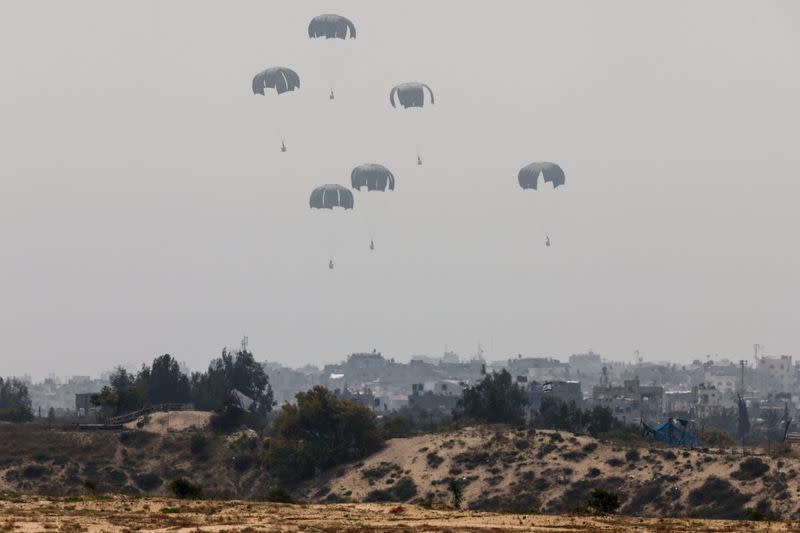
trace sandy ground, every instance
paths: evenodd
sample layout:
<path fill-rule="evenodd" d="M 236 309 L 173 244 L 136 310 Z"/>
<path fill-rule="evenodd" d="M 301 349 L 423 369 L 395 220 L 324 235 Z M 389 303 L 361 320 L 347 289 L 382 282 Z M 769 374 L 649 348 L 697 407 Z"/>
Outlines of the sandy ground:
<path fill-rule="evenodd" d="M 159 412 L 148 415 L 147 421 L 142 430 L 154 433 L 163 434 L 172 431 L 201 430 L 207 427 L 212 413 L 201 411 L 178 411 L 174 412 Z M 129 429 L 137 429 L 137 421 L 131 421 L 124 426 Z"/>
<path fill-rule="evenodd" d="M 659 483 L 659 501 L 653 496 L 642 496 L 640 508 L 635 510 L 623 505 L 622 512 L 647 516 L 685 516 L 686 496 L 712 475 L 731 480 L 736 488 L 751 498 L 745 506 L 752 509 L 760 499 L 769 498 L 774 516 L 795 516 L 800 492 L 800 460 L 762 457 L 770 467 L 770 475 L 786 472 L 786 491 L 780 499 L 776 497 L 775 481 L 769 476 L 750 481 L 735 481 L 731 476 L 742 460 L 742 455 L 716 450 L 710 452 L 643 448 L 634 449 L 640 458 L 628 461 L 627 454 L 633 449 L 611 443 L 600 443 L 587 436 L 574 436 L 562 431 L 563 440 L 553 441 L 554 431 L 538 431 L 532 435 L 522 431 L 495 431 L 490 428 L 466 428 L 457 432 L 391 440 L 383 450 L 364 460 L 332 471 L 310 484 L 304 496 L 311 502 L 325 502 L 328 494 L 336 495 L 340 501 L 369 501 L 370 493 L 377 490 L 391 491 L 393 484 L 405 476 L 416 482 L 418 498 L 429 497 L 434 503 L 447 505 L 450 500 L 446 480 L 453 477 L 464 482 L 463 502 L 468 506 L 492 498 L 507 502 L 510 495 L 525 494 L 536 501 L 527 507 L 506 509 L 520 512 L 536 509 L 555 514 L 570 512 L 573 508 L 562 499 L 565 492 L 583 480 L 616 479 L 614 491 L 630 495 L 642 494 L 654 483 Z M 458 459 L 466 453 L 475 455 L 486 451 L 492 457 L 472 464 Z M 427 457 L 433 452 L 440 464 L 431 463 Z M 675 458 L 665 458 L 663 454 L 671 451 Z"/>
<path fill-rule="evenodd" d="M 460 533 L 520 531 L 533 532 L 584 532 L 655 531 L 670 532 L 800 531 L 796 525 L 788 522 L 743 522 L 677 519 L 650 519 L 619 517 L 561 516 L 497 514 L 462 511 L 445 511 L 429 510 L 410 505 L 370 504 L 288 505 L 234 501 L 189 501 L 118 497 L 97 500 L 89 499 L 80 501 L 34 497 L 6 497 L 0 501 L 0 532 L 40 532 L 44 531 L 81 532 L 175 531 L 180 532 L 315 532 L 319 533 L 352 532 Z"/>

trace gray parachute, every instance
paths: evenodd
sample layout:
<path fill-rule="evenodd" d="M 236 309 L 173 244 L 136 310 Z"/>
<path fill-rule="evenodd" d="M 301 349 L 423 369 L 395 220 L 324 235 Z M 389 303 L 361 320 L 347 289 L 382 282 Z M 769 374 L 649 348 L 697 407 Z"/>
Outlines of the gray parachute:
<path fill-rule="evenodd" d="M 271 88 L 276 90 L 277 94 L 297 90 L 300 86 L 300 80 L 298 74 L 291 69 L 284 67 L 271 67 L 257 74 L 253 79 L 252 86 L 254 94 L 258 94 L 265 95 L 265 89 Z"/>
<path fill-rule="evenodd" d="M 552 183 L 554 188 L 558 187 L 565 184 L 565 174 L 559 165 L 549 162 L 534 162 L 520 169 L 518 176 L 520 186 L 524 189 L 537 189 L 538 178 L 541 173 L 546 183 Z"/>
<path fill-rule="evenodd" d="M 395 95 L 399 101 L 399 103 L 403 108 L 416 107 L 424 107 L 425 103 L 425 89 L 430 95 L 430 104 L 434 104 L 434 95 L 431 89 L 427 84 L 415 82 L 410 82 L 397 85 L 390 91 L 390 101 L 392 106 L 396 108 Z"/>
<path fill-rule="evenodd" d="M 326 39 L 335 38 L 339 39 L 356 38 L 356 29 L 353 23 L 345 17 L 334 14 L 323 14 L 313 18 L 309 24 L 308 31 L 309 38 L 314 38 L 325 37 Z"/>
<path fill-rule="evenodd" d="M 327 184 L 322 186 L 315 188 L 310 195 L 309 204 L 312 209 L 332 209 L 335 207 L 340 207 L 346 209 L 352 209 L 354 204 L 354 199 L 352 191 L 345 187 L 337 184 Z"/>
<path fill-rule="evenodd" d="M 362 187 L 366 187 L 368 191 L 379 191 L 394 190 L 395 184 L 395 179 L 391 171 L 383 165 L 377 164 L 363 164 L 354 168 L 351 173 L 351 185 L 353 189 L 361 190 Z"/>

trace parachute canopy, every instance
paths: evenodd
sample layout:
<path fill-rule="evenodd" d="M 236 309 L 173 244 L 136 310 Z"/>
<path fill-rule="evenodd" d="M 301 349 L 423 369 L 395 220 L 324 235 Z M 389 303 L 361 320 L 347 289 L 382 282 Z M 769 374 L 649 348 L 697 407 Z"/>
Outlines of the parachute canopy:
<path fill-rule="evenodd" d="M 397 107 L 395 101 L 395 95 L 403 108 L 416 107 L 423 107 L 425 103 L 425 88 L 430 95 L 430 104 L 434 104 L 434 95 L 431 89 L 427 84 L 415 82 L 410 82 L 397 85 L 390 91 L 390 102 L 393 107 Z"/>
<path fill-rule="evenodd" d="M 346 209 L 352 209 L 354 204 L 354 199 L 352 191 L 343 186 L 336 184 L 327 184 L 322 186 L 315 188 L 310 195 L 309 204 L 312 209 L 332 209 L 335 207 L 340 207 Z"/>
<path fill-rule="evenodd" d="M 543 174 L 545 182 L 552 183 L 554 188 L 558 187 L 565 184 L 565 174 L 559 165 L 549 162 L 534 162 L 522 168 L 518 174 L 519 185 L 524 189 L 537 189 L 537 185 L 539 174 Z"/>
<path fill-rule="evenodd" d="M 309 24 L 308 31 L 309 38 L 314 38 L 325 37 L 326 39 L 335 38 L 339 39 L 356 38 L 356 29 L 352 21 L 342 16 L 334 14 L 323 14 L 313 18 Z"/>
<path fill-rule="evenodd" d="M 271 67 L 257 74 L 253 79 L 252 86 L 254 94 L 258 94 L 265 95 L 265 89 L 270 88 L 275 89 L 278 95 L 288 91 L 293 91 L 300 87 L 300 80 L 298 74 L 291 69 L 284 67 Z"/>
<path fill-rule="evenodd" d="M 351 184 L 353 189 L 361 190 L 362 187 L 366 187 L 368 191 L 379 191 L 394 190 L 395 182 L 395 178 L 389 169 L 382 165 L 378 164 L 363 164 L 354 168 L 351 173 Z"/>

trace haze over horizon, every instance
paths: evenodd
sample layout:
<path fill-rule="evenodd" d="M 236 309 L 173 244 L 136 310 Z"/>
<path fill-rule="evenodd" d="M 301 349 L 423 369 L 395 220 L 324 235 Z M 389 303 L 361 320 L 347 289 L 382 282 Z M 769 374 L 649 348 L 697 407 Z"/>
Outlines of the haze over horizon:
<path fill-rule="evenodd" d="M 629 361 L 637 348 L 646 360 L 686 362 L 706 354 L 750 359 L 754 342 L 770 353 L 800 355 L 800 192 L 798 134 L 800 81 L 797 1 L 681 1 L 662 6 L 633 0 L 504 2 L 482 5 L 406 1 L 402 7 L 363 1 L 319 2 L 102 1 L 38 2 L 7 0 L 0 18 L 0 123 L 0 363 L 0 375 L 96 374 L 120 364 L 139 364 L 166 352 L 198 370 L 246 334 L 256 358 L 297 366 L 338 361 L 350 353 L 377 350 L 403 361 L 416 354 L 440 355 L 445 345 L 468 357 L 480 341 L 496 360 L 517 353 L 565 357 L 591 349 L 607 357 Z M 370 251 L 356 192 L 355 209 L 340 227 L 335 270 L 329 271 L 325 224 L 308 209 L 308 195 L 317 184 L 349 184 L 350 169 L 365 162 L 385 163 L 398 183 Z M 268 97 L 252 95 L 251 80 L 258 71 L 277 64 L 295 69 L 302 78 L 287 133 L 288 153 L 279 152 Z M 308 20 L 324 11 L 347 15 L 359 29 L 335 75 L 336 101 L 328 101 L 329 81 L 319 42 L 307 39 Z M 408 81 L 425 81 L 436 93 L 436 102 L 420 122 L 421 167 L 403 120 L 387 101 L 391 86 Z M 519 167 L 541 160 L 558 162 L 568 176 L 563 188 L 522 191 L 516 182 Z M 553 246 L 546 249 L 537 209 L 545 216 Z"/>

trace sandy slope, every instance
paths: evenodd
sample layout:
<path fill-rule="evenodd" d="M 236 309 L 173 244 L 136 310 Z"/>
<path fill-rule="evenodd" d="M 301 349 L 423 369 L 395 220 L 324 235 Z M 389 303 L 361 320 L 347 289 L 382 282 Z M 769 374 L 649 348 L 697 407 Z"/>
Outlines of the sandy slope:
<path fill-rule="evenodd" d="M 435 511 L 408 505 L 374 504 L 284 505 L 235 501 L 219 502 L 115 497 L 109 500 L 69 501 L 30 497 L 0 500 L 0 531 L 27 532 L 55 531 L 78 532 L 176 531 L 181 532 L 307 532 L 328 533 L 349 532 L 462 533 L 519 531 L 534 532 L 583 532 L 654 531 L 671 532 L 798 531 L 789 524 L 671 519 L 648 519 L 613 517 L 522 515 L 481 513 L 466 511 Z"/>
<path fill-rule="evenodd" d="M 153 413 L 147 416 L 145 425 L 141 429 L 145 431 L 162 434 L 172 431 L 176 431 L 199 430 L 207 428 L 211 417 L 212 413 L 204 411 L 178 411 L 176 412 L 161 412 Z M 129 429 L 137 429 L 137 421 L 133 421 L 124 425 Z"/>
<path fill-rule="evenodd" d="M 738 508 L 758 508 L 774 516 L 797 517 L 800 486 L 800 460 L 793 458 L 758 457 L 770 468 L 765 474 L 750 480 L 732 479 L 743 458 L 738 453 L 713 450 L 707 452 L 655 447 L 634 449 L 611 443 L 597 442 L 594 438 L 550 431 L 536 432 L 468 428 L 454 433 L 391 440 L 385 449 L 361 462 L 338 469 L 306 486 L 304 495 L 311 501 L 367 501 L 404 500 L 407 493 L 393 494 L 393 487 L 406 477 L 416 486 L 416 495 L 408 501 L 449 505 L 448 479 L 456 478 L 464 485 L 464 507 L 506 511 L 564 513 L 583 507 L 592 488 L 603 488 L 619 494 L 623 512 L 648 516 L 680 516 L 731 517 L 736 513 L 720 509 L 716 502 L 702 505 L 689 501 L 689 494 L 713 475 L 729 481 L 733 490 L 740 492 Z"/>

